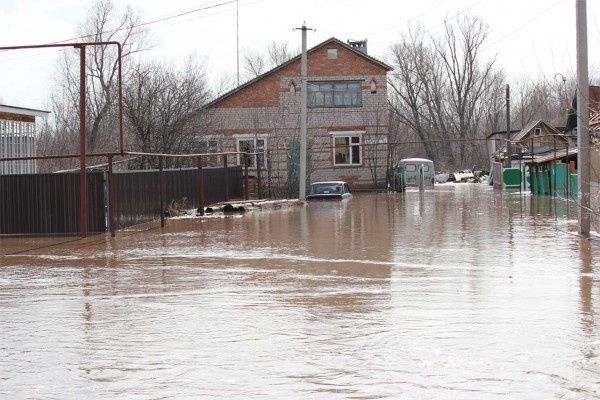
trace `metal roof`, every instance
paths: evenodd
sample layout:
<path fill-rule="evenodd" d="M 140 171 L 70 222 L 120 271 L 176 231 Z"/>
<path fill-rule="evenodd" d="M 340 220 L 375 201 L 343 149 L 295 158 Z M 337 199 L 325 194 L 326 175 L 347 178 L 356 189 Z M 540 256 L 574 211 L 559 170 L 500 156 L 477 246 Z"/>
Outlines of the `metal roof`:
<path fill-rule="evenodd" d="M 15 106 L 0 104 L 0 112 L 4 112 L 32 116 L 36 116 L 43 117 L 50 113 L 50 111 L 35 109 Z"/>
<path fill-rule="evenodd" d="M 570 156 L 578 153 L 578 149 L 576 147 L 569 150 L 567 155 L 567 149 L 557 150 L 555 157 L 554 152 L 545 154 L 544 155 L 534 156 L 533 158 L 533 162 L 536 163 L 543 163 L 562 158 L 568 155 Z"/>

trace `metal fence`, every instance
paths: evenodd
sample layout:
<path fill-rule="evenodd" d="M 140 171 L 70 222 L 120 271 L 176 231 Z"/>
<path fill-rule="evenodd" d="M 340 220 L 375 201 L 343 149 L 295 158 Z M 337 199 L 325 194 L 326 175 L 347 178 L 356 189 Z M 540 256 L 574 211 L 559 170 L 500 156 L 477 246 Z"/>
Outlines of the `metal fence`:
<path fill-rule="evenodd" d="M 157 170 L 114 172 L 114 188 L 115 224 L 118 229 L 158 219 L 165 210 L 181 207 L 199 208 L 199 198 L 198 169 L 194 168 L 174 169 L 161 171 Z M 237 166 L 225 168 L 203 168 L 204 198 L 206 204 L 214 203 L 242 197 L 242 168 Z"/>
<path fill-rule="evenodd" d="M 80 201 L 79 173 L 48 173 L 39 174 L 0 175 L 0 234 L 21 235 L 41 235 L 60 234 L 67 235 L 79 233 L 80 223 Z M 102 172 L 88 172 L 87 191 L 89 205 L 88 222 L 89 231 L 93 233 L 104 232 L 106 228 L 106 218 L 104 210 L 104 176 Z"/>
<path fill-rule="evenodd" d="M 182 203 L 185 198 L 189 207 L 199 208 L 201 192 L 203 196 L 202 204 L 209 204 L 236 198 L 240 198 L 244 195 L 242 187 L 243 183 L 242 168 L 238 166 L 225 168 L 203 168 L 201 180 L 197 168 L 181 169 L 113 172 L 87 172 L 87 228 L 89 233 L 102 233 L 111 227 L 111 210 L 114 220 L 111 231 L 154 220 L 160 218 L 173 202 Z M 71 235 L 80 233 L 80 219 L 82 214 L 80 208 L 80 176 L 77 172 L 35 174 L 0 175 L 0 235 Z"/>

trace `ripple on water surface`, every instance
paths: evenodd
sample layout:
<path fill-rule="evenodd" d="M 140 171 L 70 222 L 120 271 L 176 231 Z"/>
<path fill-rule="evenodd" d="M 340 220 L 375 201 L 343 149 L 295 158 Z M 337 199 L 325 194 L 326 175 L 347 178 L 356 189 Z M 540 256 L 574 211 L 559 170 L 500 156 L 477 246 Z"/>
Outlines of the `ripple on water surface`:
<path fill-rule="evenodd" d="M 356 195 L 351 201 L 312 204 L 279 212 L 251 213 L 242 218 L 169 221 L 166 231 L 126 232 L 111 241 L 70 242 L 3 257 L 0 264 L 0 395 L 10 398 L 96 398 L 304 398 L 501 399 L 600 398 L 599 269 L 600 245 L 574 236 L 573 211 L 544 199 L 500 194 L 479 185 L 446 185 L 421 196 L 417 193 Z"/>

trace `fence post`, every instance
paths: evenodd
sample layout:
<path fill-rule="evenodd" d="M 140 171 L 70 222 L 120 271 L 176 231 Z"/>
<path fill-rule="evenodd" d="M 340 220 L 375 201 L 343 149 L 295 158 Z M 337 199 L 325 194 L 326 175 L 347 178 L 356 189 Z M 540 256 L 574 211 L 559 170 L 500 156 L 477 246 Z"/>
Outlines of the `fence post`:
<path fill-rule="evenodd" d="M 116 225 L 115 227 L 114 208 L 114 189 L 113 166 L 113 156 L 109 154 L 108 159 L 108 204 L 109 222 L 109 226 L 111 237 L 115 237 Z"/>
<path fill-rule="evenodd" d="M 204 216 L 205 214 L 204 208 L 205 204 L 204 193 L 204 184 L 203 167 L 202 156 L 197 156 L 197 175 L 198 197 L 198 212 L 200 216 Z"/>
<path fill-rule="evenodd" d="M 160 214 L 161 228 L 165 226 L 165 214 L 163 186 L 164 186 L 164 176 L 163 159 L 160 155 L 159 158 L 159 192 Z"/>
<path fill-rule="evenodd" d="M 224 154 L 223 157 L 224 179 L 225 177 L 225 201 L 228 201 L 230 197 L 229 184 L 229 172 L 228 167 L 227 154 Z"/>
<path fill-rule="evenodd" d="M 244 155 L 244 196 L 245 200 L 249 200 L 249 181 L 248 177 L 249 173 L 249 161 L 250 155 L 246 152 Z"/>
<path fill-rule="evenodd" d="M 256 152 L 256 161 L 257 181 L 257 196 L 259 200 L 262 199 L 261 171 L 260 154 Z"/>
<path fill-rule="evenodd" d="M 570 179 L 569 160 L 569 138 L 567 138 L 566 147 L 566 158 L 565 162 L 566 170 L 566 182 L 565 195 L 565 199 L 568 200 L 569 198 L 569 184 Z M 568 202 L 567 204 L 567 212 L 568 210 Z"/>
<path fill-rule="evenodd" d="M 553 176 L 553 197 L 556 197 L 556 191 L 557 193 L 556 185 L 557 181 L 556 177 L 557 165 L 557 155 L 556 140 L 556 136 L 553 136 L 553 137 L 554 159 L 552 164 L 553 170 L 552 168 Z"/>

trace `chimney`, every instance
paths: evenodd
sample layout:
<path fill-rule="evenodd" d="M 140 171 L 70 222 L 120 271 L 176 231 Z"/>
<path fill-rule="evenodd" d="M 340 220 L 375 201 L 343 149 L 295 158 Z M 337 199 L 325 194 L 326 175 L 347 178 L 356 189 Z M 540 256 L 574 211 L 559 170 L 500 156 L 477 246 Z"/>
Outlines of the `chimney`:
<path fill-rule="evenodd" d="M 347 44 L 350 46 L 366 55 L 367 53 L 368 55 L 367 48 L 367 39 L 361 40 L 353 40 L 349 39 L 348 41 L 347 39 Z"/>

